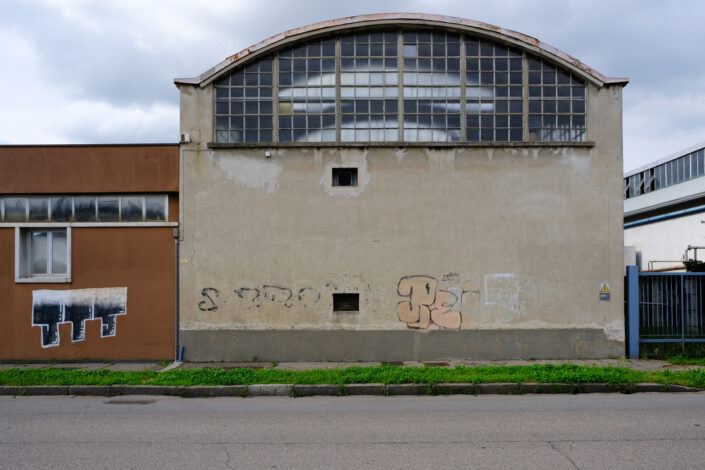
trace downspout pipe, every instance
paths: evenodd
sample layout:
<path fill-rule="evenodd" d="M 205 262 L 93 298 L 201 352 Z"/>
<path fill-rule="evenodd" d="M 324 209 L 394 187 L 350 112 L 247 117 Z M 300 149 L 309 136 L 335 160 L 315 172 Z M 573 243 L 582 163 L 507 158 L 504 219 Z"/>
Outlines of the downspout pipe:
<path fill-rule="evenodd" d="M 174 266 L 175 286 L 174 284 L 175 292 L 174 303 L 175 307 L 174 316 L 174 340 L 175 344 L 174 357 L 174 361 L 179 361 L 179 229 L 175 228 L 173 231 L 174 243 L 175 241 L 174 250 Z"/>

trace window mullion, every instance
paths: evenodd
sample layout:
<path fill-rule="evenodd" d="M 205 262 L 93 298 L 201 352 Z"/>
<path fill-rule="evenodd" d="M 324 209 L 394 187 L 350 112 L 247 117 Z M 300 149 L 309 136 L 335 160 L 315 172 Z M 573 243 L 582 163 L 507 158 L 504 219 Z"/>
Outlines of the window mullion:
<path fill-rule="evenodd" d="M 522 90 L 523 98 L 522 127 L 523 135 L 522 140 L 525 142 L 529 140 L 529 94 L 528 65 L 528 61 L 526 53 L 522 51 Z"/>
<path fill-rule="evenodd" d="M 279 54 L 277 52 L 272 59 L 272 101 L 272 127 L 273 125 L 272 134 L 272 140 L 275 144 L 279 142 L 279 98 Z"/>
<path fill-rule="evenodd" d="M 341 143 L 341 126 L 342 128 L 341 104 L 341 37 L 337 36 L 335 40 L 335 87 L 336 91 L 335 108 L 336 109 L 335 116 L 336 142 Z"/>
<path fill-rule="evenodd" d="M 460 141 L 465 142 L 467 141 L 467 124 L 466 101 L 466 73 L 467 69 L 466 65 L 466 57 L 465 36 L 461 34 L 460 39 L 460 83 L 461 91 L 460 104 L 461 136 Z"/>
<path fill-rule="evenodd" d="M 403 31 L 399 30 L 397 34 L 397 57 L 398 79 L 398 127 L 399 125 L 398 134 L 398 138 L 399 142 L 404 142 L 404 100 L 403 89 L 404 85 L 403 76 Z"/>
<path fill-rule="evenodd" d="M 53 274 L 53 231 L 47 231 L 47 236 L 46 241 L 47 245 L 46 252 L 47 253 L 46 268 L 47 274 L 49 275 Z"/>

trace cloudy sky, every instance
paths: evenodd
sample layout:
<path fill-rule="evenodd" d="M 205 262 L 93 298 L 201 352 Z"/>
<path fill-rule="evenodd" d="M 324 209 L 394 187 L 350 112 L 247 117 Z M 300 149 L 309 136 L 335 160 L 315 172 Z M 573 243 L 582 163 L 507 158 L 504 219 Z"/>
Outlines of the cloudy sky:
<path fill-rule="evenodd" d="M 195 76 L 238 51 L 269 36 L 296 27 L 328 19 L 376 12 L 417 12 L 450 15 L 482 21 L 531 35 L 576 57 L 607 76 L 629 77 L 631 81 L 624 92 L 624 166 L 627 171 L 705 140 L 705 1 L 545 0 L 519 1 L 501 0 L 392 0 L 235 0 L 223 1 L 163 0 L 3 0 L 0 21 L 0 107 L 0 144 L 176 142 L 178 134 L 178 93 L 172 78 Z"/>

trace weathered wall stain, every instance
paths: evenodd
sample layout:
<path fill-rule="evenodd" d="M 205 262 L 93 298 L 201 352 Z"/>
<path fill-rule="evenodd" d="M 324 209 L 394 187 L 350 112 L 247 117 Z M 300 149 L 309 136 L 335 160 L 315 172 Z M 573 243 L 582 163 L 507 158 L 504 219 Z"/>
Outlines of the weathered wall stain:
<path fill-rule="evenodd" d="M 32 321 L 32 326 L 39 326 L 41 330 L 41 343 L 43 348 L 60 346 L 60 338 L 58 325 L 62 323 L 72 323 L 72 342 L 85 341 L 85 321 L 101 318 L 101 337 L 111 337 L 116 335 L 116 316 L 126 314 L 127 287 L 123 288 L 109 288 L 66 290 L 33 290 Z"/>
<path fill-rule="evenodd" d="M 400 320 L 406 323 L 409 328 L 426 329 L 433 323 L 442 328 L 451 329 L 460 329 L 462 325 L 462 317 L 460 311 L 450 310 L 457 302 L 458 296 L 446 290 L 438 290 L 438 280 L 429 276 L 415 275 L 402 277 L 399 282 L 397 290 L 399 295 L 409 297 L 408 301 L 399 302 L 397 306 L 397 313 Z"/>
<path fill-rule="evenodd" d="M 303 307 L 311 306 L 319 301 L 321 296 L 319 291 L 312 287 L 305 287 L 297 289 L 273 285 L 263 285 L 255 287 L 240 287 L 232 291 L 235 295 L 234 300 L 246 303 L 248 308 L 259 308 L 264 304 L 277 304 L 289 309 L 296 304 Z M 226 299 L 221 299 L 221 291 L 213 287 L 206 287 L 201 290 L 201 299 L 198 304 L 198 309 L 204 312 L 217 311 L 221 304 L 226 303 Z"/>

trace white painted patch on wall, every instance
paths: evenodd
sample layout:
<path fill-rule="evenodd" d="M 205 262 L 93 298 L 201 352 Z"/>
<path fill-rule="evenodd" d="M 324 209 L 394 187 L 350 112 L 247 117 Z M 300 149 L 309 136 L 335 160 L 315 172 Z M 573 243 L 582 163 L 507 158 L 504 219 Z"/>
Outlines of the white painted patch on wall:
<path fill-rule="evenodd" d="M 603 330 L 605 334 L 608 339 L 621 342 L 625 342 L 625 333 L 624 326 L 623 322 L 616 320 L 605 326 Z"/>
<path fill-rule="evenodd" d="M 401 162 L 406 156 L 407 153 L 405 148 L 399 148 L 394 150 L 394 153 L 397 161 Z"/>
<path fill-rule="evenodd" d="M 484 276 L 484 287 L 483 306 L 495 309 L 496 313 L 496 321 L 500 323 L 506 323 L 518 318 L 523 314 L 524 306 L 520 299 L 521 288 L 518 276 L 514 273 L 497 273 L 495 274 L 489 274 Z"/>
<path fill-rule="evenodd" d="M 85 341 L 85 320 L 101 319 L 101 337 L 111 337 L 116 335 L 116 317 L 120 315 L 126 315 L 127 287 L 113 288 L 81 289 L 71 290 L 33 290 L 32 321 L 32 326 L 39 326 L 41 330 L 41 344 L 43 348 L 60 346 L 59 324 L 72 323 L 72 342 Z"/>
<path fill-rule="evenodd" d="M 560 161 L 561 163 L 570 167 L 574 173 L 586 178 L 589 177 L 590 163 L 590 158 L 587 156 L 577 156 L 573 148 L 563 148 L 561 152 Z"/>
<path fill-rule="evenodd" d="M 216 155 L 211 151 L 211 157 L 221 170 L 225 173 L 227 178 L 232 181 L 241 186 L 254 189 L 262 189 L 271 194 L 278 188 L 278 178 L 282 170 L 281 164 L 275 161 L 251 158 L 236 154 L 223 154 L 220 152 Z"/>

